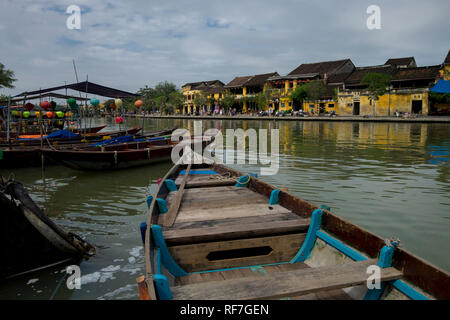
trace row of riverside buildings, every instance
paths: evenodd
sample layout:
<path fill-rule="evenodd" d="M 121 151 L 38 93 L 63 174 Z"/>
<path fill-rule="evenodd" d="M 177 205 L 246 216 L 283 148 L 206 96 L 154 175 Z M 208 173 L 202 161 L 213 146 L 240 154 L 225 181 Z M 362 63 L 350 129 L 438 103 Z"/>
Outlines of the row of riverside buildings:
<path fill-rule="evenodd" d="M 301 109 L 313 114 L 325 114 L 333 111 L 339 115 L 384 116 L 394 115 L 395 112 L 427 115 L 440 114 L 447 114 L 450 110 L 450 105 L 446 103 L 438 103 L 430 100 L 430 90 L 438 80 L 450 80 L 450 50 L 443 63 L 438 65 L 418 67 L 414 57 L 388 59 L 385 64 L 365 67 L 356 67 L 350 59 L 302 64 L 283 77 L 276 72 L 262 74 L 236 77 L 226 84 L 219 80 L 192 82 L 181 86 L 185 101 L 183 110 L 184 114 L 216 110 L 220 107 L 220 101 L 226 95 L 233 95 L 236 99 L 235 109 L 239 112 L 246 113 L 256 110 L 256 102 L 250 99 L 263 92 L 268 96 L 266 110 L 279 111 L 296 111 Z M 390 84 L 385 94 L 379 97 L 374 106 L 366 86 L 360 83 L 366 73 L 376 73 L 387 74 L 391 76 Z M 298 102 L 293 100 L 291 96 L 296 87 L 312 81 L 322 81 L 325 89 L 318 100 Z M 198 106 L 193 102 L 197 93 L 203 93 L 208 99 L 208 105 Z"/>

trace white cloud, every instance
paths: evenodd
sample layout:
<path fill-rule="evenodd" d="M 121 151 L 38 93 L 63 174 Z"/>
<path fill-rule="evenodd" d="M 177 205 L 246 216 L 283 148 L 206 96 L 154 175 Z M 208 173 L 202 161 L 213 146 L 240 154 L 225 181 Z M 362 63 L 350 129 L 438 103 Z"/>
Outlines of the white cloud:
<path fill-rule="evenodd" d="M 14 71 L 18 80 L 15 89 L 1 92 L 14 94 L 23 91 L 74 81 L 72 59 L 76 60 L 80 78 L 85 79 L 87 73 L 91 81 L 127 90 L 134 91 L 145 85 L 154 86 L 158 81 L 168 80 L 180 85 L 186 82 L 210 79 L 219 79 L 227 83 L 235 76 L 276 71 L 286 74 L 303 62 L 350 58 L 358 65 L 382 64 L 390 57 L 415 56 L 419 65 L 441 63 L 448 50 L 450 24 L 446 14 L 450 8 L 449 0 L 415 1 L 377 1 L 381 8 L 382 28 L 379 32 L 366 29 L 366 8 L 373 2 L 366 0 L 351 0 L 344 3 L 330 0 L 312 1 L 287 0 L 280 2 L 267 0 L 239 1 L 162 1 L 77 0 L 76 4 L 82 8 L 81 30 L 68 30 L 65 25 L 68 16 L 64 9 L 75 1 L 30 0 L 18 1 L 3 1 L 0 16 L 0 41 L 3 45 L 1 62 Z"/>

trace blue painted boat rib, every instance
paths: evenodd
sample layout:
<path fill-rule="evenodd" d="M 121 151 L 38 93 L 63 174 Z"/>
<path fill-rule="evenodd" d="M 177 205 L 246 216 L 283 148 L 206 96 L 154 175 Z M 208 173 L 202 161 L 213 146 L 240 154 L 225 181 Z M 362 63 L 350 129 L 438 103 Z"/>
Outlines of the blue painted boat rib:
<path fill-rule="evenodd" d="M 156 289 L 156 291 L 160 300 L 172 300 L 173 296 L 172 295 L 167 277 L 161 274 L 157 274 L 155 275 L 154 276 L 154 282 Z"/>
<path fill-rule="evenodd" d="M 303 262 L 308 259 L 315 244 L 317 231 L 319 231 L 321 224 L 322 215 L 323 211 L 320 209 L 316 209 L 312 214 L 310 225 L 308 231 L 306 238 L 301 247 L 299 251 L 296 255 L 291 261 L 291 263 Z"/>
<path fill-rule="evenodd" d="M 159 210 L 160 213 L 167 213 L 168 211 L 167 205 L 165 199 L 159 198 L 156 199 L 156 200 Z"/>
<path fill-rule="evenodd" d="M 142 222 L 140 225 L 140 232 L 143 245 L 145 245 L 145 235 L 147 227 L 147 223 L 146 222 Z"/>
<path fill-rule="evenodd" d="M 278 204 L 279 199 L 279 195 L 280 191 L 279 189 L 276 189 L 272 190 L 269 201 L 269 204 L 272 205 Z"/>
<path fill-rule="evenodd" d="M 401 280 L 397 280 L 392 283 L 393 286 L 411 299 L 414 300 L 429 300 L 429 299 L 407 284 L 403 281 Z"/>
<path fill-rule="evenodd" d="M 388 268 L 392 266 L 392 259 L 395 248 L 396 247 L 390 246 L 385 246 L 381 249 L 378 261 L 377 266 L 381 268 Z M 364 300 L 379 300 L 381 297 L 384 291 L 386 286 L 386 282 L 382 282 L 379 289 L 376 288 L 372 289 L 368 289 L 364 298 Z"/>
<path fill-rule="evenodd" d="M 248 175 L 244 175 L 246 176 L 240 176 L 236 184 L 235 183 L 235 187 L 246 187 L 250 180 L 250 176 Z"/>
<path fill-rule="evenodd" d="M 179 190 L 178 189 L 174 181 L 170 179 L 166 179 L 165 182 L 165 184 L 167 188 L 170 192 L 175 191 Z"/>
<path fill-rule="evenodd" d="M 174 260 L 169 251 L 165 242 L 162 232 L 162 228 L 158 225 L 153 225 L 151 228 L 154 241 L 155 241 L 155 245 L 160 251 L 162 265 L 174 276 L 176 277 L 185 276 L 189 274 L 183 270 Z"/>

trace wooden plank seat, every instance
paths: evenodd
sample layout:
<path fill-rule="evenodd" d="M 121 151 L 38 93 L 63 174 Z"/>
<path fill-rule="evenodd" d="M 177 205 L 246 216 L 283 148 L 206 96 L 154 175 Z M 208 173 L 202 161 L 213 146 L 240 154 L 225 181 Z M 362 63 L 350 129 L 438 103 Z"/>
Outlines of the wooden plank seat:
<path fill-rule="evenodd" d="M 205 227 L 205 226 L 186 229 L 170 229 L 163 232 L 165 240 L 168 245 L 174 245 L 186 243 L 190 243 L 214 241 L 229 240 L 241 238 L 247 238 L 263 236 L 304 232 L 308 229 L 310 220 L 308 219 L 297 219 L 295 220 L 290 220 L 266 222 L 243 223 L 230 225 L 215 226 Z"/>
<path fill-rule="evenodd" d="M 222 177 L 218 175 L 200 174 L 198 175 L 189 175 L 188 180 L 187 178 L 186 188 L 195 188 L 213 186 L 231 186 L 236 184 L 237 178 L 232 178 Z M 184 175 L 179 175 L 175 181 L 175 183 L 178 187 L 181 183 Z"/>
<path fill-rule="evenodd" d="M 174 282 L 174 286 L 179 286 L 197 283 L 235 279 L 239 279 L 245 277 L 256 276 L 260 276 L 301 269 L 309 268 L 309 266 L 304 263 L 283 263 L 279 264 L 262 266 L 255 266 L 243 268 L 238 268 L 213 272 L 191 273 L 183 277 L 177 277 Z M 291 299 L 312 300 L 350 300 L 352 299 L 346 292 L 341 289 L 336 289 L 323 292 L 312 293 L 294 297 L 290 297 Z"/>
<path fill-rule="evenodd" d="M 323 291 L 339 289 L 353 286 L 362 285 L 366 283 L 368 276 L 366 272 L 368 266 L 378 264 L 376 259 L 354 262 L 338 265 L 313 268 L 302 268 L 294 270 L 256 276 L 254 275 L 242 278 L 237 278 L 225 280 L 218 280 L 174 286 L 171 289 L 173 299 L 180 300 L 231 300 L 254 299 L 269 299 L 299 296 Z M 382 269 L 380 281 L 389 281 L 398 279 L 402 277 L 402 273 L 396 269 L 391 267 Z"/>

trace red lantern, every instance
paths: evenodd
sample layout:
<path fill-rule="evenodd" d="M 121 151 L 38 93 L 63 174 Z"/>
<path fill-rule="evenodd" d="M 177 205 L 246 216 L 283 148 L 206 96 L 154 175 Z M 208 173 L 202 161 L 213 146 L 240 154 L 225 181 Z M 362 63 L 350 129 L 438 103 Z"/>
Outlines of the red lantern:
<path fill-rule="evenodd" d="M 54 114 L 53 112 L 49 111 L 47 113 L 46 111 L 46 116 L 49 118 L 53 118 Z"/>
<path fill-rule="evenodd" d="M 24 107 L 29 111 L 31 111 L 35 106 L 35 105 L 31 103 L 26 103 Z"/>
<path fill-rule="evenodd" d="M 115 104 L 116 103 L 112 103 L 110 106 L 111 109 L 115 110 L 117 107 Z"/>
<path fill-rule="evenodd" d="M 309 83 L 311 81 L 308 79 L 305 81 Z"/>
<path fill-rule="evenodd" d="M 140 108 L 143 104 L 142 100 L 136 100 L 134 104 L 136 108 Z"/>
<path fill-rule="evenodd" d="M 51 103 L 47 101 L 44 101 L 40 103 L 40 107 L 45 110 L 47 110 L 51 108 Z"/>
<path fill-rule="evenodd" d="M 115 119 L 115 123 L 118 124 L 120 124 L 124 122 L 124 119 L 121 117 L 116 117 Z"/>
<path fill-rule="evenodd" d="M 290 81 L 291 84 L 293 84 L 293 81 Z"/>

